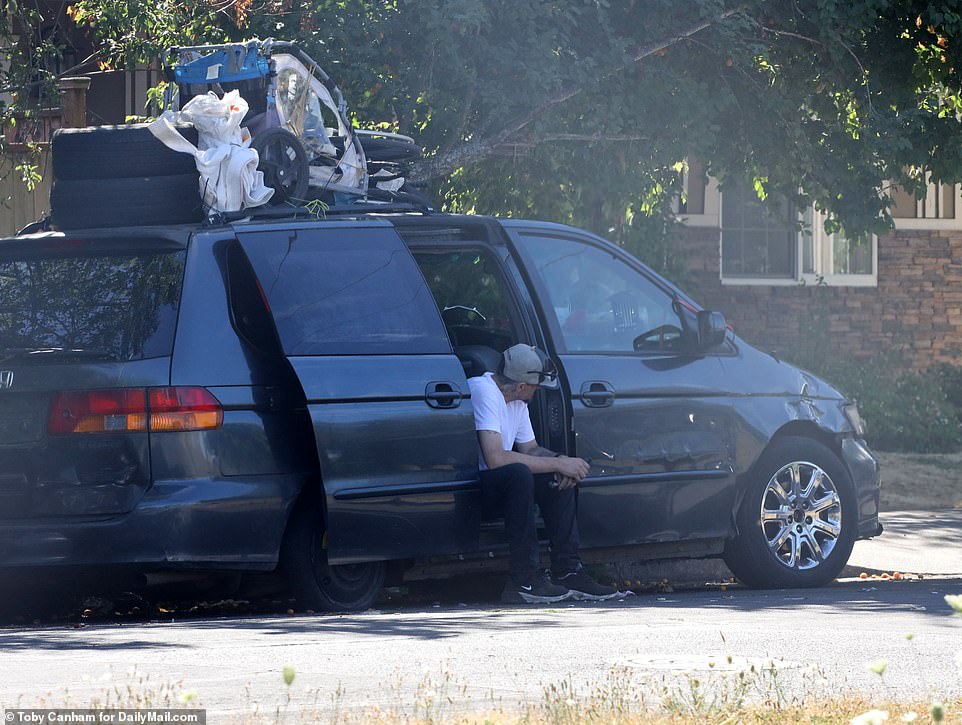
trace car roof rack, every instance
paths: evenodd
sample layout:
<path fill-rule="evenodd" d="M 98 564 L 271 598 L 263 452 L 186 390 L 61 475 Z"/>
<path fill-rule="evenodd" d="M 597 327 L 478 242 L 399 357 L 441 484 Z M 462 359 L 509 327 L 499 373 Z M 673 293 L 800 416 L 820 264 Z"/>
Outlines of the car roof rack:
<path fill-rule="evenodd" d="M 247 220 L 259 220 L 311 218 L 322 219 L 347 216 L 364 216 L 378 214 L 414 214 L 429 216 L 435 213 L 433 209 L 425 205 L 410 203 L 368 203 L 341 204 L 324 207 L 318 207 L 310 205 L 300 206 L 266 206 L 252 208 L 237 212 L 228 212 L 213 214 L 208 218 L 208 224 L 214 226 Z"/>
<path fill-rule="evenodd" d="M 200 225 L 217 226 L 247 220 L 257 220 L 294 219 L 315 218 L 320 220 L 337 217 L 363 216 L 385 214 L 399 215 L 404 214 L 430 216 L 435 213 L 434 209 L 424 204 L 395 202 L 391 203 L 363 202 L 361 203 L 333 205 L 329 207 L 308 205 L 300 206 L 264 206 L 247 209 L 242 211 L 212 214 Z M 50 215 L 44 215 L 39 219 L 22 227 L 10 236 L 17 237 L 46 232 L 62 231 L 53 224 Z M 147 226 L 158 226 L 154 223 Z"/>

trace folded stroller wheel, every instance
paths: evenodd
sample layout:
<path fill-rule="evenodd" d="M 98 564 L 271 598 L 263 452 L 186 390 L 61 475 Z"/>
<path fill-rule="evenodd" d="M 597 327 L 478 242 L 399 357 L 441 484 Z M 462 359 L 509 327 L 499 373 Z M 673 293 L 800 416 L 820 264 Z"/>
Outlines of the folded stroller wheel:
<path fill-rule="evenodd" d="M 297 203 L 304 200 L 307 194 L 309 182 L 309 168 L 307 156 L 303 145 L 298 138 L 285 129 L 276 127 L 264 130 L 252 139 L 251 146 L 258 152 L 259 160 L 258 169 L 264 173 L 264 184 L 276 190 L 270 204 L 281 204 L 286 202 Z"/>

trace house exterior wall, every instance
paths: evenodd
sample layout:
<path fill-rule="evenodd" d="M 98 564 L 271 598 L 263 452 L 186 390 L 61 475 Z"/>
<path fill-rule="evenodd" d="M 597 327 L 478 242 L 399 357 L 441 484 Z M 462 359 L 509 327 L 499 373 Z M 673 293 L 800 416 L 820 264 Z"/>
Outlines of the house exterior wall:
<path fill-rule="evenodd" d="M 687 258 L 690 274 L 686 290 L 704 306 L 723 312 L 738 334 L 754 345 L 790 359 L 806 359 L 813 354 L 868 358 L 883 352 L 900 351 L 904 365 L 920 370 L 942 363 L 962 365 L 962 230 L 897 230 L 878 239 L 877 286 L 818 285 L 797 283 L 777 285 L 722 283 L 720 271 L 720 228 L 707 226 L 683 226 L 677 240 Z"/>

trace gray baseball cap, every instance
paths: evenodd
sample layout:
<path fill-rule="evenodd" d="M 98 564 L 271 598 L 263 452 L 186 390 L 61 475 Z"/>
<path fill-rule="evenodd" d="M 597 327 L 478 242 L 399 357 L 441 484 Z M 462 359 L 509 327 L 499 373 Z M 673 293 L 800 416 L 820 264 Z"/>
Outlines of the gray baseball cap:
<path fill-rule="evenodd" d="M 525 383 L 555 390 L 559 385 L 557 368 L 551 359 L 539 348 L 525 344 L 519 343 L 505 350 L 503 354 L 502 374 L 507 378 L 515 382 Z"/>

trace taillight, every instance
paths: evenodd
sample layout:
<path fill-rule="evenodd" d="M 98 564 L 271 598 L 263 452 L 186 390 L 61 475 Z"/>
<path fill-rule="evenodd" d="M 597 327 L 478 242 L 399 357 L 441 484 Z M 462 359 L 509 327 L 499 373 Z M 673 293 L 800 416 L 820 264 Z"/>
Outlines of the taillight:
<path fill-rule="evenodd" d="M 126 432 L 147 431 L 185 431 L 215 429 L 222 424 L 223 416 L 222 408 L 216 398 L 204 388 L 192 387 L 136 388 L 61 392 L 54 398 L 48 419 L 48 431 L 52 434 Z"/>
<path fill-rule="evenodd" d="M 184 431 L 214 429 L 220 427 L 223 417 L 223 410 L 218 400 L 206 389 L 198 387 L 149 388 L 149 425 L 151 431 Z"/>
<path fill-rule="evenodd" d="M 54 434 L 77 433 L 147 431 L 146 391 L 142 389 L 117 389 L 109 390 L 75 391 L 59 393 L 53 402 L 48 420 L 48 431 Z"/>

